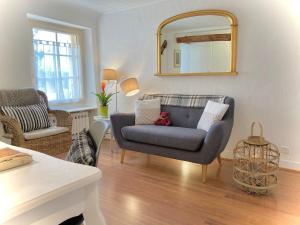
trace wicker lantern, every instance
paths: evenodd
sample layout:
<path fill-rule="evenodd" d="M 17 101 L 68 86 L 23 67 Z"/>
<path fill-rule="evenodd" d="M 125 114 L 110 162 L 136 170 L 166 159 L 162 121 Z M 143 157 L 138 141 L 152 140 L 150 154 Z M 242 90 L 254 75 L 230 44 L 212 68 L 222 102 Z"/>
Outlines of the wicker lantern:
<path fill-rule="evenodd" d="M 276 186 L 278 181 L 277 177 L 277 173 L 279 166 L 279 158 L 280 154 L 278 148 L 273 144 L 265 140 L 263 136 L 263 127 L 259 122 L 260 130 L 260 136 L 253 136 L 253 130 L 256 123 L 254 121 L 251 126 L 251 136 L 244 140 L 239 141 L 236 146 L 234 150 L 233 173 L 233 179 L 241 189 L 249 193 L 254 194 L 268 194 Z"/>

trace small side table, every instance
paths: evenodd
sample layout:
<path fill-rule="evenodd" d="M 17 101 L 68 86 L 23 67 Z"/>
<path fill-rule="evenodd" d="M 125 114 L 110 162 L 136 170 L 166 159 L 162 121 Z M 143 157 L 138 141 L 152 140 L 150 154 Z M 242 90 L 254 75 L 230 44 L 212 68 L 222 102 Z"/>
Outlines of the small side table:
<path fill-rule="evenodd" d="M 112 148 L 113 138 L 113 133 L 111 128 L 111 124 L 110 117 L 104 117 L 97 115 L 98 116 L 94 116 L 94 120 L 97 121 L 103 121 L 109 125 L 109 130 L 108 128 L 107 134 L 111 135 L 110 136 L 110 151 L 113 152 Z"/>

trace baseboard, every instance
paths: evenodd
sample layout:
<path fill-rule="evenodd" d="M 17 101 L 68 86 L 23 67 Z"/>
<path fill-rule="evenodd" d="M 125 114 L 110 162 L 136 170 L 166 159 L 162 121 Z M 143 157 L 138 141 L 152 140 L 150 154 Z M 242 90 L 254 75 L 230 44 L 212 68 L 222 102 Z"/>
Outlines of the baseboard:
<path fill-rule="evenodd" d="M 280 168 L 288 169 L 298 171 L 300 171 L 300 162 L 293 161 L 284 159 L 281 159 L 279 164 Z M 222 153 L 222 157 L 227 159 L 231 159 L 232 161 L 233 157 L 233 156 L 231 152 L 229 151 L 225 151 Z"/>
<path fill-rule="evenodd" d="M 293 170 L 300 171 L 300 162 L 297 162 L 289 160 L 280 160 L 279 166 L 281 167 L 279 168 L 283 168 Z"/>

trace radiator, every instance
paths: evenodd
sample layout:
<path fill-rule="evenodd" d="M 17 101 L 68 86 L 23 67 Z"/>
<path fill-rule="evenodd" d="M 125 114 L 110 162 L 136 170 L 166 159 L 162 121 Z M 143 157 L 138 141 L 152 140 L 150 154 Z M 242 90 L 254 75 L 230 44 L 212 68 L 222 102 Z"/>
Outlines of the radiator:
<path fill-rule="evenodd" d="M 73 119 L 72 122 L 72 133 L 73 137 L 79 134 L 79 132 L 80 132 L 85 129 L 89 129 L 89 113 L 87 111 L 83 111 L 81 112 L 71 113 Z"/>
<path fill-rule="evenodd" d="M 89 112 L 87 111 L 81 111 L 83 112 L 79 112 L 71 113 L 72 119 L 72 134 L 73 138 L 77 135 L 84 129 L 89 129 Z M 52 127 L 57 125 L 57 121 L 54 115 L 50 114 L 49 117 L 49 119 Z"/>

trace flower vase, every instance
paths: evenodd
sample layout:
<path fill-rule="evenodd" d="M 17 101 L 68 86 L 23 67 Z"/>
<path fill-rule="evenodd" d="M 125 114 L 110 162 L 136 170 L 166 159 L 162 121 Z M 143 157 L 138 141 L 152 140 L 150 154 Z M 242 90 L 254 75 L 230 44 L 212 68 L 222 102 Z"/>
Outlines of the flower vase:
<path fill-rule="evenodd" d="M 108 106 L 100 106 L 100 108 L 99 113 L 101 117 L 108 117 Z"/>

